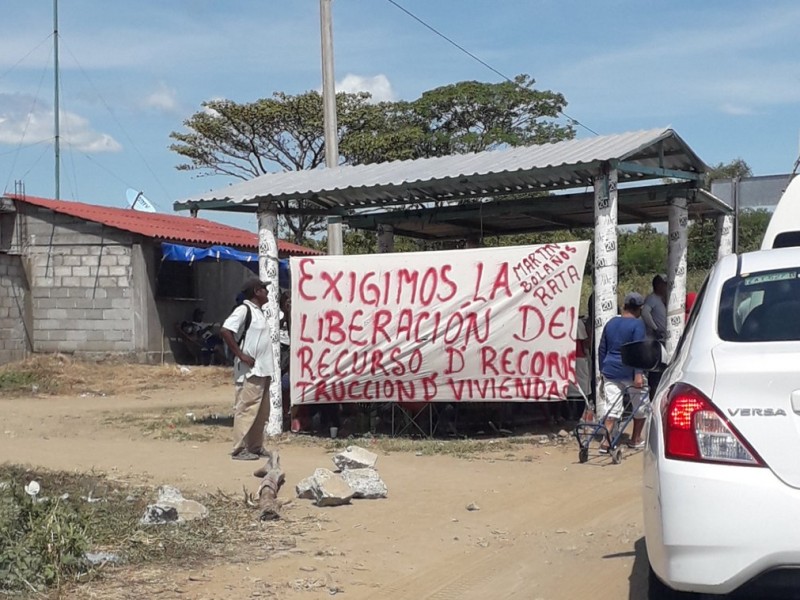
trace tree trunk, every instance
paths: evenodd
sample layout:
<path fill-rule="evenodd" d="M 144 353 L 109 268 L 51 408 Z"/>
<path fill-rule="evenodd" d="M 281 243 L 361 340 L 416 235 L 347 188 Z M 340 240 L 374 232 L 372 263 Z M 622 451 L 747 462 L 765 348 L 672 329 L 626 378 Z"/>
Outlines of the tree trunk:
<path fill-rule="evenodd" d="M 259 507 L 261 511 L 260 517 L 261 521 L 272 520 L 280 518 L 280 510 L 282 505 L 277 499 L 278 492 L 285 480 L 285 475 L 281 468 L 279 454 L 276 450 L 269 452 L 265 465 L 254 472 L 254 476 L 262 478 L 257 494 Z"/>

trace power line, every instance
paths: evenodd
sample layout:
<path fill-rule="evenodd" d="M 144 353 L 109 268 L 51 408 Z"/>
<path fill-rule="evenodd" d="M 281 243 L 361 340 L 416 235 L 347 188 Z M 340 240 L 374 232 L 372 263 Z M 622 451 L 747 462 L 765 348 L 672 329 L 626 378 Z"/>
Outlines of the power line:
<path fill-rule="evenodd" d="M 37 50 L 45 43 L 51 39 L 52 34 L 48 34 L 46 38 L 41 41 L 25 55 L 21 58 L 12 66 L 2 73 L 0 73 L 0 80 L 4 79 L 5 77 L 13 71 L 23 62 Z"/>
<path fill-rule="evenodd" d="M 491 71 L 511 83 L 518 85 L 517 82 L 512 79 L 477 56 L 434 27 L 429 24 L 414 14 L 394 0 L 386 0 L 391 4 L 415 20 L 435 34 Z M 563 111 L 558 110 L 558 113 L 573 123 L 585 129 L 596 136 L 600 134 Z"/>
<path fill-rule="evenodd" d="M 52 138 L 46 138 L 38 141 L 20 144 L 15 149 L 2 152 L 0 152 L 0 156 L 3 156 L 11 154 L 15 154 L 19 152 L 21 148 L 30 148 L 42 144 L 49 144 L 52 142 Z"/>
<path fill-rule="evenodd" d="M 43 69 L 32 105 L 27 115 L 24 127 L 18 144 L 17 145 L 8 178 L 4 187 L 4 193 L 7 191 L 14 173 L 21 148 L 22 148 L 35 111 L 36 111 L 38 101 L 45 75 L 49 66 L 49 60 L 47 66 Z M 31 171 L 32 167 L 24 174 L 26 175 Z"/>
<path fill-rule="evenodd" d="M 111 107 L 99 91 L 86 71 L 77 59 L 68 46 L 65 48 L 74 61 L 81 73 L 90 85 L 101 102 L 114 121 L 120 129 L 152 177 L 161 188 L 162 191 L 168 198 L 170 195 L 132 138 L 117 117 Z M 63 42 L 63 37 L 60 37 Z"/>

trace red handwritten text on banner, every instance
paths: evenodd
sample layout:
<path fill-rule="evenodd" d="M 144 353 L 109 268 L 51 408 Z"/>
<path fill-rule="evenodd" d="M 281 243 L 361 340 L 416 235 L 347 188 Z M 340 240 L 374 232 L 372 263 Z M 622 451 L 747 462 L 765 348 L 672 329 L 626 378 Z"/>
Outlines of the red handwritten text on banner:
<path fill-rule="evenodd" d="M 291 343 L 292 404 L 343 402 L 532 401 L 564 399 L 568 383 L 575 380 L 575 323 L 588 241 L 561 244 L 436 252 L 322 257 L 291 259 L 293 295 Z"/>

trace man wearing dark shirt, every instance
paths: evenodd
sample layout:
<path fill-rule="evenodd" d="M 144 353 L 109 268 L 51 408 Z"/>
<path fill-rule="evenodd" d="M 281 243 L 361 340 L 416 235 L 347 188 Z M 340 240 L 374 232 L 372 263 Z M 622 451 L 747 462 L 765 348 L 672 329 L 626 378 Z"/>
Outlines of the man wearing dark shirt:
<path fill-rule="evenodd" d="M 643 447 L 641 436 L 646 414 L 645 397 L 643 390 L 643 373 L 623 364 L 621 357 L 621 348 L 626 343 L 644 340 L 646 336 L 645 325 L 640 319 L 644 299 L 640 294 L 633 292 L 626 295 L 621 316 L 612 318 L 604 327 L 599 347 L 598 361 L 602 378 L 602 390 L 597 400 L 597 415 L 605 418 L 605 426 L 610 433 L 616 421 L 621 417 L 624 406 L 623 397 L 627 389 L 634 412 L 634 422 L 633 431 L 629 446 L 635 448 Z M 607 452 L 607 439 L 601 446 L 600 452 Z"/>

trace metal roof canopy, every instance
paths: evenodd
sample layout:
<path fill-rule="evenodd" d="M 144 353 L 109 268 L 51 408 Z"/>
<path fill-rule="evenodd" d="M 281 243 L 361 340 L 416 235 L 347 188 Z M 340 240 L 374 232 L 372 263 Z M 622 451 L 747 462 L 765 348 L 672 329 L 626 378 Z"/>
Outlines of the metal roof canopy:
<path fill-rule="evenodd" d="M 352 227 L 367 230 L 375 230 L 381 225 L 391 225 L 394 234 L 428 240 L 462 239 L 473 236 L 484 237 L 580 228 L 594 228 L 594 191 L 510 200 L 503 200 L 424 209 L 383 211 L 379 213 L 346 216 L 342 218 Z M 673 184 L 618 189 L 618 225 L 627 225 L 668 221 L 669 199 L 676 197 L 687 198 L 690 219 L 718 216 L 731 210 L 726 204 L 706 191 L 694 188 L 692 183 Z"/>
<path fill-rule="evenodd" d="M 317 209 L 278 209 L 285 214 L 349 215 L 348 220 L 353 226 L 370 228 L 378 223 L 392 224 L 396 211 L 365 215 L 352 213 L 359 210 L 493 197 L 493 201 L 471 204 L 404 212 L 407 222 L 397 221 L 397 233 L 427 237 L 454 237 L 458 228 L 457 221 L 462 218 L 461 237 L 467 221 L 479 221 L 482 212 L 484 234 L 507 233 L 586 226 L 593 226 L 593 192 L 531 197 L 531 193 L 592 187 L 596 176 L 604 167 L 618 170 L 620 198 L 631 198 L 620 203 L 620 224 L 665 220 L 670 191 L 656 192 L 667 185 L 625 189 L 624 184 L 667 178 L 688 181 L 682 189 L 672 188 L 672 194 L 683 191 L 692 196 L 695 214 L 722 214 L 732 210 L 726 204 L 707 193 L 695 189 L 708 167 L 671 128 L 658 129 L 471 154 L 270 174 L 173 203 L 175 210 L 222 210 L 242 212 L 256 212 L 260 203 L 274 204 L 294 200 L 311 202 Z M 437 235 L 430 223 L 439 223 L 448 216 L 454 218 L 452 228 Z M 527 213 L 528 228 L 522 227 L 516 210 Z M 496 209 L 497 223 L 488 223 L 485 215 Z M 428 218 L 425 231 L 411 221 Z M 473 223 L 472 236 L 479 228 L 481 222 Z M 478 211 L 478 215 L 469 216 L 469 211 Z"/>

